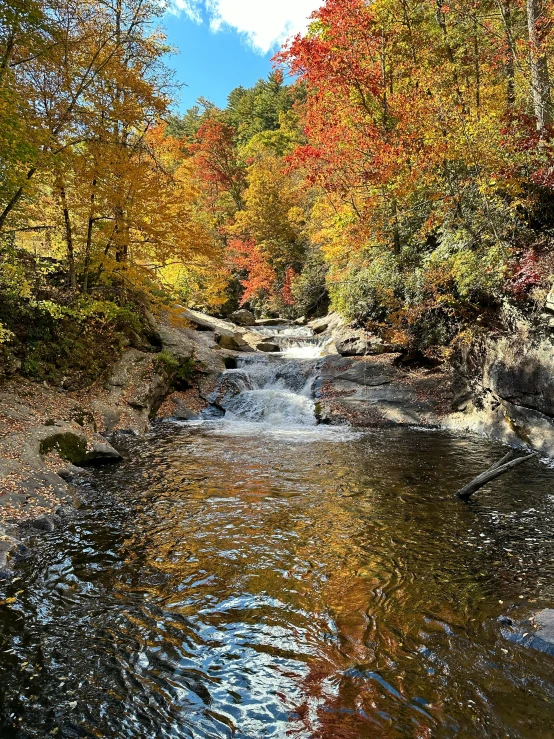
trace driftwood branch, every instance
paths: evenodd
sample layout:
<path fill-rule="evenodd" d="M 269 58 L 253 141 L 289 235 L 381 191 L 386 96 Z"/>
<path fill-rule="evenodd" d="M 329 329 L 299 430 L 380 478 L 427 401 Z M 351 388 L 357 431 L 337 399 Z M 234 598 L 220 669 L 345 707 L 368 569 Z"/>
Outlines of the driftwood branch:
<path fill-rule="evenodd" d="M 535 452 L 527 455 L 513 459 L 513 452 L 509 452 L 504 458 L 494 464 L 487 470 L 478 476 L 463 488 L 457 492 L 457 496 L 462 499 L 468 499 L 480 489 L 490 482 L 518 466 L 528 460 L 537 456 Z"/>

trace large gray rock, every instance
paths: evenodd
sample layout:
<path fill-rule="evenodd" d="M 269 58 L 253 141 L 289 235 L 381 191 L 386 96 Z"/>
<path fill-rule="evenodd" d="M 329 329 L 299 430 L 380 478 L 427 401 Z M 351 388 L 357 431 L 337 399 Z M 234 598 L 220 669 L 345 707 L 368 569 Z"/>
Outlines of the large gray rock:
<path fill-rule="evenodd" d="M 546 609 L 534 615 L 530 621 L 535 630 L 532 634 L 532 639 L 528 645 L 537 650 L 545 652 L 554 656 L 554 609 Z"/>
<path fill-rule="evenodd" d="M 239 352 L 251 351 L 251 347 L 245 342 L 241 333 L 234 332 L 231 334 L 226 333 L 222 334 L 216 333 L 215 336 L 217 342 L 222 349 Z"/>
<path fill-rule="evenodd" d="M 195 341 L 186 329 L 177 327 L 165 322 L 158 325 L 158 333 L 162 342 L 163 350 L 170 353 L 176 358 L 180 360 L 186 360 L 191 359 L 194 355 L 196 345 Z"/>
<path fill-rule="evenodd" d="M 189 309 L 183 309 L 180 317 L 202 329 L 217 332 L 220 334 L 230 333 L 232 334 L 236 332 L 236 325 L 231 322 L 216 318 L 200 312 Z"/>
<path fill-rule="evenodd" d="M 250 311 L 245 309 L 241 309 L 229 315 L 230 320 L 234 323 L 240 326 L 250 327 L 256 325 L 256 320 L 255 315 Z"/>
<path fill-rule="evenodd" d="M 308 324 L 312 329 L 315 335 L 327 333 L 330 334 L 344 326 L 344 319 L 336 313 L 331 313 L 324 317 L 310 321 Z"/>
<path fill-rule="evenodd" d="M 440 384 L 438 376 L 424 371 L 417 373 L 405 373 L 394 365 L 393 357 L 384 355 L 357 359 L 335 356 L 326 357 L 321 364 L 321 375 L 317 391 L 320 420 L 329 423 L 339 423 L 347 420 L 355 425 L 373 427 L 400 426 L 420 426 L 430 428 L 439 427 L 446 396 L 450 394 L 450 384 L 446 375 Z M 437 385 L 442 386 L 438 392 Z"/>
<path fill-rule="evenodd" d="M 171 389 L 172 375 L 155 354 L 129 349 L 122 356 L 120 360 L 114 367 L 105 385 L 106 394 L 94 400 L 91 405 L 101 420 L 102 430 L 108 433 L 122 429 L 131 429 L 143 434 L 149 427 L 150 420 L 163 400 Z M 188 360 L 192 353 L 184 345 L 181 353 L 176 341 L 170 344 L 181 360 Z"/>
<path fill-rule="evenodd" d="M 525 445 L 548 457 L 554 455 L 554 347 L 549 337 L 537 332 L 532 325 L 521 320 L 511 335 L 492 336 L 460 354 L 455 367 L 457 374 L 457 393 L 459 400 L 456 405 L 460 412 L 447 419 L 448 427 L 461 431 L 476 431 L 513 445 Z"/>
<path fill-rule="evenodd" d="M 45 455 L 53 451 L 57 452 L 61 458 L 77 466 L 83 466 L 118 461 L 122 458 L 117 450 L 98 434 L 91 437 L 73 427 L 63 424 L 57 424 L 53 426 L 44 426 L 36 428 L 29 434 L 27 444 L 35 446 L 41 455 Z"/>
<path fill-rule="evenodd" d="M 343 356 L 365 356 L 371 353 L 371 345 L 364 331 L 356 330 L 343 329 L 334 336 L 335 342 L 335 347 L 338 353 Z"/>

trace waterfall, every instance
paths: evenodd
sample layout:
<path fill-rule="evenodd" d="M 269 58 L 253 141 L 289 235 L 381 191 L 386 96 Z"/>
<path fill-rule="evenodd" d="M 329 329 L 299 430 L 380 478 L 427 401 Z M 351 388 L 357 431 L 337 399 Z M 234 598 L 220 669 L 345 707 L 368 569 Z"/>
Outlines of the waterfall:
<path fill-rule="evenodd" d="M 281 351 L 281 356 L 290 359 L 316 359 L 322 357 L 329 352 L 330 347 L 332 343 L 331 339 L 314 336 L 312 328 L 306 327 L 284 325 L 280 326 L 259 328 L 255 330 L 266 341 L 270 341 L 278 345 Z"/>
<path fill-rule="evenodd" d="M 202 416 L 206 419 L 213 419 L 215 413 L 224 413 L 223 420 L 234 427 L 256 424 L 270 429 L 308 429 L 318 426 L 314 390 L 319 359 L 325 354 L 328 345 L 326 341 L 314 336 L 310 327 L 284 326 L 256 328 L 261 341 L 270 341 L 278 345 L 281 351 L 275 354 L 265 354 L 245 355 L 239 358 L 237 368 L 226 371 L 221 377 L 216 388 L 209 399 L 211 406 Z"/>
<path fill-rule="evenodd" d="M 226 420 L 236 423 L 242 421 L 265 424 L 276 427 L 291 426 L 317 426 L 313 388 L 315 379 L 315 364 L 311 362 L 303 362 L 270 357 L 256 357 L 252 360 L 245 358 L 240 360 L 239 370 L 231 370 L 224 374 L 214 394 L 213 400 L 226 411 Z M 230 381 L 234 389 L 227 389 Z M 227 391 L 222 397 L 222 387 Z"/>

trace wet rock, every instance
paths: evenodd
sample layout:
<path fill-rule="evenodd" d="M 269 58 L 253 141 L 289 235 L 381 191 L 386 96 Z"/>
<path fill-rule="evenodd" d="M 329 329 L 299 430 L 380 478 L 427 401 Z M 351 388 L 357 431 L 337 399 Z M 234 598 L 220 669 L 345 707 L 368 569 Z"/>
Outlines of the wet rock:
<path fill-rule="evenodd" d="M 13 559 L 15 563 L 20 562 L 29 559 L 33 554 L 32 550 L 24 544 L 19 543 L 16 548 L 13 554 Z"/>
<path fill-rule="evenodd" d="M 11 553 L 15 548 L 16 545 L 9 541 L 3 540 L 5 541 L 0 540 L 0 571 L 9 569 L 8 558 Z"/>
<path fill-rule="evenodd" d="M 183 421 L 192 421 L 198 419 L 198 414 L 188 408 L 181 400 L 177 399 L 174 404 L 175 405 L 172 417 L 178 420 Z"/>
<path fill-rule="evenodd" d="M 55 524 L 53 518 L 49 516 L 43 516 L 36 519 L 31 522 L 31 526 L 35 529 L 47 533 L 52 533 L 55 529 Z"/>
<path fill-rule="evenodd" d="M 92 446 L 92 450 L 89 452 L 85 461 L 86 464 L 100 464 L 121 461 L 123 456 L 113 447 L 107 442 L 95 442 Z"/>
<path fill-rule="evenodd" d="M 76 466 L 72 464 L 58 471 L 57 474 L 64 480 L 70 482 L 74 482 L 79 480 L 82 478 L 90 476 L 90 472 L 84 468 Z"/>
<path fill-rule="evenodd" d="M 531 641 L 526 645 L 538 650 L 554 656 L 554 609 L 546 609 L 532 616 L 531 622 L 535 629 Z"/>
<path fill-rule="evenodd" d="M 73 506 L 67 505 L 59 507 L 56 511 L 56 516 L 63 520 L 67 520 L 72 518 L 76 515 L 76 510 Z"/>
<path fill-rule="evenodd" d="M 256 320 L 255 315 L 250 311 L 245 309 L 241 309 L 229 315 L 230 320 L 234 323 L 240 326 L 244 326 L 248 327 L 256 325 Z"/>
<path fill-rule="evenodd" d="M 521 623 L 516 623 L 510 618 L 502 615 L 498 620 L 502 625 L 502 634 L 508 641 L 518 645 L 533 649 L 554 656 L 554 609 L 546 609 L 536 614 L 529 619 Z"/>
<path fill-rule="evenodd" d="M 89 437 L 83 433 L 72 429 L 68 426 L 58 425 L 54 427 L 39 427 L 32 432 L 31 439 L 38 444 L 40 455 L 46 455 L 52 451 L 56 451 L 62 458 L 78 466 L 117 461 L 123 457 L 104 439 L 97 434 L 91 442 Z"/>
<path fill-rule="evenodd" d="M 258 343 L 256 347 L 258 351 L 269 353 L 277 353 L 281 351 L 279 345 L 275 343 L 264 341 L 265 342 Z"/>
<path fill-rule="evenodd" d="M 221 408 L 227 408 L 230 401 L 235 397 L 246 391 L 254 389 L 250 375 L 246 371 L 240 370 L 228 371 L 223 375 L 216 389 L 209 398 L 210 405 L 215 405 Z"/>

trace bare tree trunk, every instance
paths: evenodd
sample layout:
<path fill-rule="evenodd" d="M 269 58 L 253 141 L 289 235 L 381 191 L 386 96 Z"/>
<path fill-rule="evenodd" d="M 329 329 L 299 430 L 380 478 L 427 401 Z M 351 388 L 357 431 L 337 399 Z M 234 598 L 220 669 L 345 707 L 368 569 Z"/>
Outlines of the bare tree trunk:
<path fill-rule="evenodd" d="M 506 0 L 504 7 L 504 20 L 506 32 L 506 38 L 508 49 L 508 53 L 506 63 L 507 91 L 507 103 L 509 111 L 514 109 L 516 100 L 515 87 L 515 64 L 513 43 L 512 36 L 512 23 L 511 0 Z"/>
<path fill-rule="evenodd" d="M 473 17 L 474 35 L 474 56 L 475 78 L 475 101 L 478 119 L 480 117 L 481 103 L 481 73 L 479 53 L 479 40 L 478 33 L 479 29 L 478 25 L 477 14 L 475 13 Z"/>
<path fill-rule="evenodd" d="M 458 74 L 456 70 L 456 65 L 454 52 L 450 43 L 443 4 L 442 0 L 436 0 L 436 5 L 437 9 L 436 14 L 436 20 L 442 32 L 443 37 L 444 47 L 448 61 L 452 67 L 453 79 L 459 104 L 462 110 L 462 114 L 466 112 L 466 108 L 463 96 L 460 87 Z"/>
<path fill-rule="evenodd" d="M 550 84 L 547 57 L 544 44 L 546 37 L 546 18 L 544 12 L 545 0 L 527 0 L 527 13 L 529 34 L 530 52 L 531 80 L 537 129 L 541 132 L 552 123 Z"/>
<path fill-rule="evenodd" d="M 91 257 L 92 241 L 92 236 L 94 224 L 95 194 L 96 182 L 95 178 L 92 182 L 92 187 L 90 201 L 90 207 L 85 248 L 84 274 L 83 287 L 83 292 L 88 293 L 88 287 Z"/>
<path fill-rule="evenodd" d="M 3 212 L 0 215 L 0 230 L 1 232 L 8 217 L 19 201 L 23 194 L 24 190 L 23 184 L 17 191 L 5 207 Z M 26 179 L 28 181 L 32 178 L 36 171 L 36 168 L 31 168 L 27 174 Z"/>
<path fill-rule="evenodd" d="M 417 54 L 414 41 L 413 35 L 413 31 L 409 13 L 409 9 L 407 0 L 402 0 L 403 17 L 404 23 L 407 27 L 410 39 L 410 50 L 412 58 L 413 63 L 417 65 Z"/>
<path fill-rule="evenodd" d="M 76 289 L 76 280 L 75 259 L 73 233 L 70 216 L 65 187 L 62 177 L 58 174 L 58 180 L 57 184 L 64 220 L 65 234 L 66 240 L 68 261 L 70 274 L 70 281 L 71 289 Z"/>
<path fill-rule="evenodd" d="M 486 471 L 478 476 L 467 485 L 457 492 L 457 496 L 463 499 L 468 499 L 480 489 L 493 480 L 497 478 L 528 460 L 537 456 L 535 452 L 512 460 L 513 452 L 509 452 L 503 459 L 493 465 Z"/>

